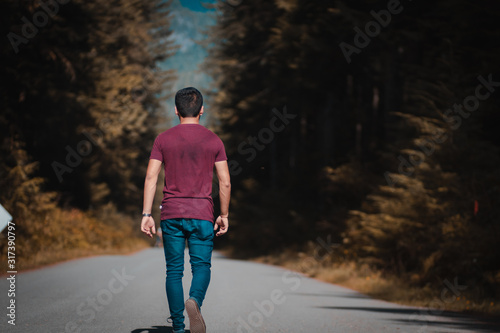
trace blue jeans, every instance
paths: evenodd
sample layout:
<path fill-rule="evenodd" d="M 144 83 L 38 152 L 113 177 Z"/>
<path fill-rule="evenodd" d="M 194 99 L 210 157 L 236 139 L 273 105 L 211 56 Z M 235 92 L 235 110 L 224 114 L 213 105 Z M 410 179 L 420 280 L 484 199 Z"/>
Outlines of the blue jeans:
<path fill-rule="evenodd" d="M 187 240 L 189 250 L 192 275 L 191 288 L 190 286 L 189 297 L 195 300 L 201 308 L 210 280 L 211 258 L 213 247 L 213 242 L 214 234 L 212 222 L 205 220 L 176 218 L 161 221 L 161 227 L 163 234 L 163 241 L 166 264 L 166 292 L 174 331 L 184 332 L 184 295 L 182 281 L 184 266 L 184 255 L 186 240 Z"/>

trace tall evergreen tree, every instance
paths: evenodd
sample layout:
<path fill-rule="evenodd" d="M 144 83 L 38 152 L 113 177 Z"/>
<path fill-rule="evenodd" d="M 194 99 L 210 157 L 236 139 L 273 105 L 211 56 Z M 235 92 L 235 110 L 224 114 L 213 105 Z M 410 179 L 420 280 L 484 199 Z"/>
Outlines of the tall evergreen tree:
<path fill-rule="evenodd" d="M 239 248 L 246 246 L 255 250 L 254 236 L 260 239 L 258 250 L 264 252 L 285 247 L 305 248 L 302 244 L 320 234 L 332 234 L 335 241 L 345 244 L 341 249 L 352 254 L 351 259 L 362 260 L 393 273 L 416 275 L 415 283 L 440 283 L 439 278 L 461 274 L 466 278 L 488 277 L 491 284 L 500 268 L 493 261 L 498 252 L 485 249 L 492 248 L 500 233 L 494 222 L 499 212 L 494 203 L 498 187 L 498 136 L 492 125 L 499 95 L 494 92 L 496 82 L 480 89 L 489 96 L 478 102 L 477 111 L 467 111 L 466 117 L 454 111 L 454 104 L 470 103 L 468 107 L 476 109 L 475 88 L 482 83 L 480 75 L 487 81 L 497 81 L 498 65 L 494 59 L 499 55 L 497 29 L 493 28 L 500 14 L 491 0 L 481 7 L 469 0 L 402 2 L 390 8 L 387 1 L 331 1 L 276 0 L 271 2 L 243 2 L 238 7 L 225 6 L 213 32 L 214 39 L 223 41 L 215 46 L 207 66 L 213 70 L 219 90 L 214 98 L 220 113 L 220 128 L 227 136 L 228 151 L 241 167 L 232 178 L 237 183 L 235 206 L 238 227 L 246 230 L 235 237 Z M 298 116 L 282 132 L 275 133 L 273 140 L 262 146 L 257 133 L 267 127 L 274 113 L 268 111 L 286 105 L 288 112 Z M 470 274 L 473 262 L 483 268 Z"/>
<path fill-rule="evenodd" d="M 150 1 L 122 0 L 108 2 L 76 0 L 72 1 L 21 1 L 7 0 L 0 2 L 0 29 L 2 37 L 0 49 L 0 86 L 0 201 L 12 214 L 24 233 L 20 237 L 19 251 L 24 251 L 28 245 L 33 250 L 84 244 L 82 237 L 103 237 L 94 228 L 96 221 L 92 215 L 100 216 L 110 224 L 117 221 L 118 212 L 136 213 L 141 205 L 141 189 L 149 150 L 162 118 L 160 103 L 175 73 L 159 69 L 158 63 L 171 55 L 174 48 L 170 39 L 169 1 L 157 0 Z M 58 239 L 57 222 L 76 229 Z M 74 215 L 71 208 L 77 208 L 87 212 Z M 122 231 L 131 229 L 122 222 L 119 227 Z M 34 241 L 47 236 L 45 243 Z"/>

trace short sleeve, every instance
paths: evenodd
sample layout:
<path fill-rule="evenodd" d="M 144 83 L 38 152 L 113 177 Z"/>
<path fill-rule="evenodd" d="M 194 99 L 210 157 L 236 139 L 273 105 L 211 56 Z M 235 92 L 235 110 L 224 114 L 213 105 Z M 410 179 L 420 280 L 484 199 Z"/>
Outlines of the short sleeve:
<path fill-rule="evenodd" d="M 215 162 L 218 162 L 227 160 L 227 158 L 223 142 L 222 142 L 219 137 L 218 142 L 218 147 L 217 152 L 215 158 Z"/>
<path fill-rule="evenodd" d="M 155 140 L 150 156 L 150 159 L 153 159 L 161 161 L 162 163 L 164 162 L 163 155 L 161 148 L 160 140 L 160 136 L 158 136 Z"/>

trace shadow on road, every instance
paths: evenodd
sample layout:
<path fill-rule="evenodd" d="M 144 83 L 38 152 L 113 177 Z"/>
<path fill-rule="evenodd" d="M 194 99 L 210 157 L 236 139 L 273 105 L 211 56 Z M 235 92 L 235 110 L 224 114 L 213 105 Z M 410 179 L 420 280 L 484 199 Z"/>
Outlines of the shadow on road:
<path fill-rule="evenodd" d="M 153 326 L 149 328 L 138 328 L 131 331 L 131 333 L 171 333 L 173 332 L 173 328 L 172 327 L 162 326 Z M 189 333 L 190 333 L 190 330 L 187 330 L 184 332 Z"/>
<path fill-rule="evenodd" d="M 344 298 L 365 299 L 372 299 L 372 298 L 363 294 L 359 293 L 345 294 L 347 293 L 337 294 L 332 294 L 324 293 L 326 294 L 314 293 L 300 293 L 296 292 L 298 293 L 288 293 L 291 295 L 307 296 L 320 297 L 330 297 L 337 298 L 339 297 Z"/>
<path fill-rule="evenodd" d="M 411 308 L 390 308 L 368 307 L 348 307 L 326 306 L 320 306 L 315 308 L 336 310 L 359 311 L 385 313 L 397 315 L 407 315 L 407 319 L 393 318 L 389 320 L 412 326 L 428 326 L 435 329 L 439 328 L 448 329 L 462 329 L 471 330 L 477 332 L 500 332 L 500 320 L 495 318 L 488 318 L 474 317 L 469 315 L 447 311 L 430 313 L 427 309 Z"/>

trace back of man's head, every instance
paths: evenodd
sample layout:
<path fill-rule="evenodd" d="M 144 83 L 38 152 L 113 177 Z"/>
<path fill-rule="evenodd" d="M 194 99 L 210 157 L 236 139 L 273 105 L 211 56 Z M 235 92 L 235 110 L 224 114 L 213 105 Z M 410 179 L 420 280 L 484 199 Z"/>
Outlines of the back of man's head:
<path fill-rule="evenodd" d="M 203 105 L 203 98 L 201 93 L 195 88 L 191 87 L 187 87 L 178 91 L 175 96 L 175 103 L 177 110 L 181 117 L 185 118 L 188 117 L 197 117 Z"/>

